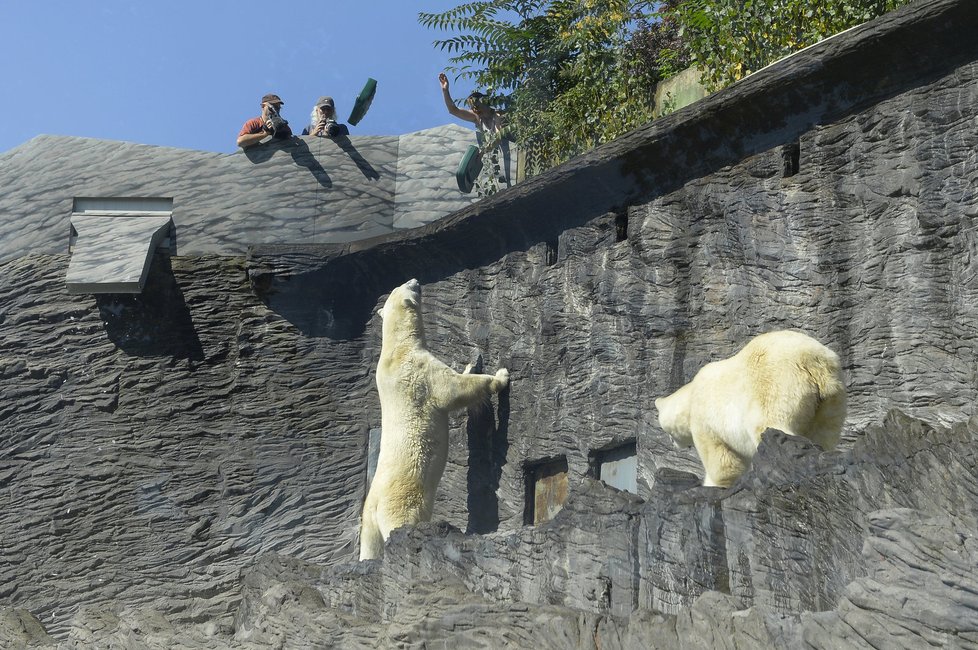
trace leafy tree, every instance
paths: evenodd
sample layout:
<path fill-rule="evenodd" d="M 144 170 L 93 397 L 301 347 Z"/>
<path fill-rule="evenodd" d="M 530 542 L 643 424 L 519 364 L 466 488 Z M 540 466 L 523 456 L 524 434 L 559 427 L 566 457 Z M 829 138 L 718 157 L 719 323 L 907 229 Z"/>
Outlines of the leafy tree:
<path fill-rule="evenodd" d="M 683 47 L 688 47 L 696 64 L 704 73 L 704 81 L 709 89 L 714 90 L 725 86 L 781 58 L 834 34 L 879 16 L 911 0 L 685 0 L 669 10 L 669 14 L 682 29 Z"/>

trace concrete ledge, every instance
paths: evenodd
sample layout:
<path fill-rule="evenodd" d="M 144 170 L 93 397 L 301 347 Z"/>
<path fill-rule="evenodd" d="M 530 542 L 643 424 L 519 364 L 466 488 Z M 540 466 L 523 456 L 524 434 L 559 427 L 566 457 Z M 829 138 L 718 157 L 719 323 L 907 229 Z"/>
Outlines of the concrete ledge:
<path fill-rule="evenodd" d="M 67 291 L 72 294 L 140 293 L 144 285 L 154 253 L 173 225 L 170 216 L 125 216 L 79 215 L 71 216 L 71 224 L 77 233 L 77 241 L 72 254 L 66 277 Z"/>

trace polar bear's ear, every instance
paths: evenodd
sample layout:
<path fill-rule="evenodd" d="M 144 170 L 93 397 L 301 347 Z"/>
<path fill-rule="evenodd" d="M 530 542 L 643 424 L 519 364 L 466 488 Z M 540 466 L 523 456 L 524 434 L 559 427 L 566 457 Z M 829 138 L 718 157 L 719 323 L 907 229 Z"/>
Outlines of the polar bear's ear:
<path fill-rule="evenodd" d="M 383 308 L 379 308 L 377 311 L 377 313 L 383 320 L 384 315 L 383 310 L 384 312 Z"/>

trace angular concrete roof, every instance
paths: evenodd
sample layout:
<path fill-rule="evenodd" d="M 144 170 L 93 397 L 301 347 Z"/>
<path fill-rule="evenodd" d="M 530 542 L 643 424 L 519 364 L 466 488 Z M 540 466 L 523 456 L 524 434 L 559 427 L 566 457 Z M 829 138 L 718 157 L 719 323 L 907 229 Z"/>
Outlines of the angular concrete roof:
<path fill-rule="evenodd" d="M 32 254 L 61 253 L 67 251 L 76 198 L 172 198 L 171 254 L 242 254 L 250 244 L 342 243 L 426 224 L 471 203 L 476 196 L 462 194 L 455 183 L 455 170 L 467 146 L 475 142 L 474 132 L 455 124 L 399 136 L 358 136 L 333 140 L 305 136 L 230 154 L 214 153 L 86 138 L 43 135 L 0 155 L 0 226 L 0 261 Z"/>

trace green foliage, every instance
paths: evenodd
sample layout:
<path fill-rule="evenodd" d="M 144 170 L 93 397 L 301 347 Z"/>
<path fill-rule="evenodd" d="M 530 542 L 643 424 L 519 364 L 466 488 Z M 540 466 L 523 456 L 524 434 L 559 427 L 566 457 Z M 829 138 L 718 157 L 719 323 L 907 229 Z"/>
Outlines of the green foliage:
<path fill-rule="evenodd" d="M 704 81 L 710 90 L 721 88 L 781 58 L 834 34 L 869 20 L 906 3 L 911 0 L 687 0 L 676 5 L 669 13 L 680 26 L 684 45 L 688 47 L 697 66 L 704 71 Z"/>
<path fill-rule="evenodd" d="M 554 37 L 547 22 L 539 13 L 547 3 L 540 0 L 479 0 L 466 3 L 440 14 L 419 12 L 419 23 L 429 28 L 460 33 L 449 38 L 435 41 L 437 47 L 452 54 L 452 71 L 457 72 L 457 78 L 473 78 L 479 87 L 504 93 L 517 88 L 527 71 L 543 59 Z"/>
<path fill-rule="evenodd" d="M 420 24 L 453 34 L 434 45 L 452 54 L 450 70 L 460 79 L 470 79 L 490 97 L 490 103 L 506 112 L 507 135 L 514 137 L 525 157 L 529 153 L 528 173 L 532 175 L 652 120 L 655 84 L 695 63 L 704 73 L 704 81 L 710 89 L 718 89 L 778 59 L 833 34 L 880 15 L 911 0 L 574 0 L 473 0 L 442 13 L 419 13 Z"/>

